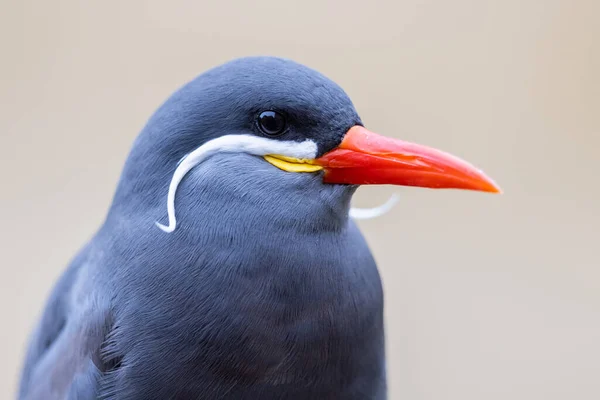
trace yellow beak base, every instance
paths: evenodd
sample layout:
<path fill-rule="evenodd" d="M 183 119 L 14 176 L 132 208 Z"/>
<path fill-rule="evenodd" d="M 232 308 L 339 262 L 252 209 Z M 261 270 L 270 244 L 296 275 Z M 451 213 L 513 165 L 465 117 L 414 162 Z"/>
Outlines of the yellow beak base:
<path fill-rule="evenodd" d="M 324 169 L 321 166 L 313 164 L 313 160 L 305 159 L 299 159 L 278 155 L 267 155 L 263 156 L 265 160 L 280 169 L 289 172 L 314 172 Z"/>

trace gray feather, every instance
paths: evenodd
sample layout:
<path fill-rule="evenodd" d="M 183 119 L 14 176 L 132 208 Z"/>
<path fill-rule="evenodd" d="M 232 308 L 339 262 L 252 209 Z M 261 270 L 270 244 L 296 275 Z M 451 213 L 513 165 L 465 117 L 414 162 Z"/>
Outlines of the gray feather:
<path fill-rule="evenodd" d="M 168 235 L 155 227 L 154 222 L 164 220 L 166 195 L 171 175 L 183 155 L 216 135 L 255 129 L 247 123 L 254 110 L 275 105 L 287 107 L 303 121 L 286 141 L 314 137 L 322 153 L 337 145 L 347 128 L 360 121 L 352 105 L 341 89 L 318 73 L 288 61 L 268 58 L 238 60 L 205 74 L 179 91 L 155 114 L 134 145 L 105 223 L 57 284 L 31 343 L 21 383 L 20 399 L 323 399 L 384 399 L 386 395 L 382 288 L 376 265 L 359 230 L 348 217 L 350 199 L 356 187 L 324 184 L 319 173 L 286 173 L 257 157 L 241 154 L 216 154 L 192 170 L 183 180 L 177 194 L 178 229 Z"/>

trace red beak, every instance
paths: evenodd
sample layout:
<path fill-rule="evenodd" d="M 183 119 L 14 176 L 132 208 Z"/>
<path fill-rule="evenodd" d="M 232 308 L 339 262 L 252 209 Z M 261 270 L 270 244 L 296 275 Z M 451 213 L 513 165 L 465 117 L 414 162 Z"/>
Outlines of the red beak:
<path fill-rule="evenodd" d="M 335 149 L 313 161 L 324 168 L 324 182 L 343 184 L 388 184 L 434 188 L 450 188 L 500 193 L 501 189 L 493 181 L 481 171 L 465 161 L 444 152 L 424 146 L 382 136 L 369 131 L 363 127 L 357 125 L 348 130 L 341 144 Z"/>

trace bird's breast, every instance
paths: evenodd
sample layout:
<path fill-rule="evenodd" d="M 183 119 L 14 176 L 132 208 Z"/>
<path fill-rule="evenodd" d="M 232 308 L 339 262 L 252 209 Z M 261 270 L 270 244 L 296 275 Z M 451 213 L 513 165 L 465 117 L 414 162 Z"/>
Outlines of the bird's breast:
<path fill-rule="evenodd" d="M 383 296 L 378 271 L 365 242 L 353 223 L 349 222 L 343 229 L 321 232 L 288 233 L 290 226 L 269 231 L 259 226 L 249 227 L 244 235 L 217 228 L 209 236 L 195 236 L 196 244 L 189 240 L 187 248 L 170 255 L 168 248 L 153 251 L 154 263 L 163 263 L 164 267 L 148 268 L 148 264 L 141 265 L 129 286 L 129 296 L 137 292 L 135 306 L 128 309 L 133 315 L 121 319 L 136 322 L 126 337 L 136 343 L 133 347 L 152 363 L 169 365 L 169 371 L 163 371 L 165 384 L 209 383 L 218 387 L 250 388 L 285 393 L 300 391 L 310 398 L 328 398 L 325 392 L 356 391 L 356 385 L 378 388 L 385 384 L 383 316 Z M 128 326 L 120 326 L 122 333 Z"/>
<path fill-rule="evenodd" d="M 219 393 L 227 387 L 229 398 L 338 398 L 363 399 L 354 393 L 379 393 L 385 385 L 383 314 L 383 296 L 379 274 L 365 241 L 353 222 L 348 220 L 348 206 L 353 188 L 322 185 L 320 177 L 295 174 L 292 179 L 279 171 L 268 181 L 243 172 L 225 176 L 218 173 L 233 167 L 225 157 L 221 164 L 208 164 L 193 171 L 181 182 L 176 203 L 178 225 L 174 233 L 165 233 L 152 226 L 150 231 L 127 233 L 127 240 L 106 239 L 123 249 L 113 251 L 121 259 L 109 261 L 113 265 L 127 265 L 127 269 L 116 269 L 112 285 L 116 300 L 121 342 L 121 350 L 128 373 L 162 383 L 166 395 L 170 388 L 197 388 L 200 392 L 209 386 Z M 154 222 L 143 221 L 130 224 L 133 231 Z M 257 168 L 273 168 L 262 161 L 251 159 Z M 127 365 L 127 359 L 136 360 L 135 366 Z M 233 396 L 236 390 L 248 396 Z M 155 211 L 158 219 L 162 213 L 162 208 Z M 107 225 L 107 233 L 117 229 Z"/>

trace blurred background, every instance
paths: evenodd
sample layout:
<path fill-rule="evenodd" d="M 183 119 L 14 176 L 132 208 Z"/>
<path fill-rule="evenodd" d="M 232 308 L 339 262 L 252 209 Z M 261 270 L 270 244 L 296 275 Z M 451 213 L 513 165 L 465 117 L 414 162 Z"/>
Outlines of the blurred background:
<path fill-rule="evenodd" d="M 325 73 L 348 91 L 369 130 L 444 149 L 479 165 L 503 187 L 505 195 L 368 186 L 359 190 L 353 205 L 363 207 L 379 205 L 396 191 L 402 199 L 387 217 L 359 222 L 378 261 L 385 285 L 390 398 L 415 400 L 600 399 L 600 391 L 600 97 L 600 3 L 596 0 L 467 0 L 337 1 L 200 2 L 196 1 L 3 1 L 0 22 L 1 61 L 0 66 L 0 174 L 2 206 L 0 292 L 1 335 L 0 400 L 13 398 L 28 335 L 55 280 L 72 257 L 102 223 L 130 145 L 150 115 L 174 90 L 206 69 L 236 57 L 248 55 L 276 55 L 291 58 Z"/>

